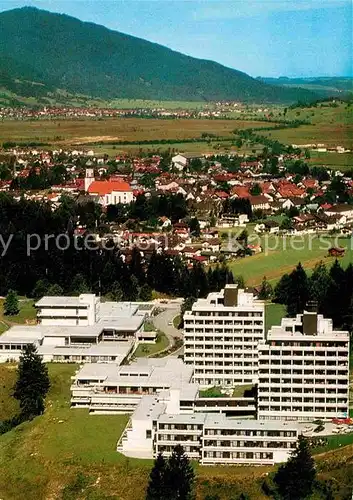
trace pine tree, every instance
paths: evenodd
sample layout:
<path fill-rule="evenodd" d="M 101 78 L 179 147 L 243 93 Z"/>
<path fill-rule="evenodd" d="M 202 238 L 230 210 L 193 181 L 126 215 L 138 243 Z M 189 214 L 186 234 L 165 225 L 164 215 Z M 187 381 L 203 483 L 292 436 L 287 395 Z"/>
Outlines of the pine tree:
<path fill-rule="evenodd" d="M 75 275 L 72 281 L 71 288 L 71 293 L 74 295 L 78 295 L 86 293 L 89 293 L 89 288 L 83 275 L 79 273 Z"/>
<path fill-rule="evenodd" d="M 258 296 L 259 299 L 264 300 L 270 299 L 273 293 L 273 290 L 271 285 L 267 280 L 265 276 L 264 277 L 261 284 L 260 289 Z"/>
<path fill-rule="evenodd" d="M 324 305 L 326 301 L 329 288 L 332 280 L 325 265 L 321 262 L 315 266 L 314 270 L 308 281 L 309 290 L 310 298 L 318 303 L 319 309 L 322 312 L 324 312 Z"/>
<path fill-rule="evenodd" d="M 47 295 L 47 291 L 50 285 L 47 279 L 41 279 L 37 281 L 33 290 L 31 296 L 37 299 L 38 299 L 44 296 L 45 295 Z"/>
<path fill-rule="evenodd" d="M 63 289 L 60 285 L 56 284 L 52 284 L 54 285 L 50 285 L 47 290 L 46 295 L 51 296 L 62 296 L 64 293 Z"/>
<path fill-rule="evenodd" d="M 4 304 L 4 314 L 6 315 L 13 316 L 19 313 L 19 302 L 17 294 L 15 291 L 10 289 L 6 297 Z"/>
<path fill-rule="evenodd" d="M 194 499 L 194 490 L 195 476 L 193 468 L 182 446 L 177 445 L 174 449 L 168 461 L 167 481 L 169 493 L 168 500 L 190 500 Z"/>
<path fill-rule="evenodd" d="M 148 301 L 152 300 L 152 290 L 149 286 L 148 284 L 144 284 L 140 289 L 139 294 L 139 299 L 142 301 Z"/>
<path fill-rule="evenodd" d="M 155 460 L 154 465 L 151 471 L 146 496 L 146 500 L 163 500 L 168 498 L 167 486 L 166 482 L 167 464 L 162 454 L 160 452 Z"/>
<path fill-rule="evenodd" d="M 297 447 L 293 452 L 287 463 L 281 466 L 274 477 L 274 481 L 277 486 L 281 498 L 285 500 L 303 500 L 310 496 L 312 492 L 316 476 L 315 464 L 310 452 L 308 441 L 303 436 L 299 436 Z"/>
<path fill-rule="evenodd" d="M 289 276 L 290 280 L 287 295 L 287 312 L 289 316 L 294 316 L 299 313 L 302 313 L 305 307 L 309 297 L 309 293 L 308 280 L 306 273 L 302 266 L 300 262 L 295 269 Z"/>
<path fill-rule="evenodd" d="M 111 289 L 111 290 L 107 295 L 108 300 L 116 301 L 118 302 L 123 300 L 123 291 L 119 282 L 117 281 L 116 281 L 112 284 Z"/>
<path fill-rule="evenodd" d="M 44 399 L 50 387 L 50 384 L 47 367 L 42 361 L 41 357 L 37 354 L 37 348 L 32 344 L 27 344 L 24 349 L 23 353 L 20 358 L 17 373 L 18 377 L 14 389 L 14 396 L 20 403 L 21 414 L 23 418 L 29 420 L 44 412 Z"/>
<path fill-rule="evenodd" d="M 288 274 L 284 274 L 276 285 L 274 289 L 274 295 L 273 302 L 287 305 L 288 292 L 291 282 L 290 276 Z"/>

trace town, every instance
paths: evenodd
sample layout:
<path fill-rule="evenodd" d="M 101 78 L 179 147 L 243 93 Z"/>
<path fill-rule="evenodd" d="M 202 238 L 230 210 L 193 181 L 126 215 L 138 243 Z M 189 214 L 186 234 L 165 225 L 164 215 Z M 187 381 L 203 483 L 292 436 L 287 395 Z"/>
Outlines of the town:
<path fill-rule="evenodd" d="M 0 9 L 0 500 L 353 500 L 353 104 L 351 33 L 352 6 L 347 2 L 306 2 L 160 2 L 50 2 L 51 12 L 13 0 L 11 10 Z"/>

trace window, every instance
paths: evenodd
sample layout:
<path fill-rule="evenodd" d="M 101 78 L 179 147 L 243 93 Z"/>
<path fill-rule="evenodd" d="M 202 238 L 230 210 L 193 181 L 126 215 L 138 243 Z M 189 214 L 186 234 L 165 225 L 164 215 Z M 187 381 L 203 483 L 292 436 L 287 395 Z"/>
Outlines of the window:
<path fill-rule="evenodd" d="M 151 439 L 152 435 L 152 430 L 148 429 L 146 431 L 146 439 Z"/>

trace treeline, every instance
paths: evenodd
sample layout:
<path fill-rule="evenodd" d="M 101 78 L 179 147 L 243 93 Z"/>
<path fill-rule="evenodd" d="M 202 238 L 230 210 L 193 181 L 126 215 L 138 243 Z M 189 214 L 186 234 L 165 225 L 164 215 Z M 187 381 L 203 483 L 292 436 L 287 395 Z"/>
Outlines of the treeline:
<path fill-rule="evenodd" d="M 236 198 L 230 199 L 228 198 L 224 201 L 222 213 L 225 214 L 232 214 L 236 215 L 241 214 L 247 214 L 249 219 L 252 219 L 253 215 L 252 211 L 252 207 L 249 199 L 245 198 Z"/>
<path fill-rule="evenodd" d="M 19 294 L 36 297 L 46 293 L 55 294 L 77 294 L 90 291 L 97 294 L 112 294 L 116 300 L 135 300 L 139 298 L 148 298 L 152 289 L 172 295 L 202 297 L 212 290 L 218 290 L 228 283 L 233 283 L 233 274 L 224 266 L 215 268 L 206 272 L 200 263 L 196 263 L 190 268 L 177 256 L 170 256 L 165 253 L 141 252 L 134 248 L 131 254 L 121 250 L 110 240 L 103 245 L 90 238 L 74 237 L 74 229 L 78 214 L 95 220 L 96 204 L 91 204 L 86 212 L 84 207 L 65 199 L 57 211 L 53 212 L 48 204 L 25 200 L 16 201 L 11 197 L 1 193 L 0 198 L 0 294 L 5 296 L 10 289 L 16 290 Z"/>
<path fill-rule="evenodd" d="M 181 194 L 169 194 L 153 195 L 147 198 L 144 194 L 138 195 L 134 201 L 127 205 L 126 204 L 108 205 L 106 215 L 108 221 L 111 222 L 115 221 L 118 222 L 123 223 L 130 219 L 141 221 L 146 221 L 156 219 L 161 216 L 166 216 L 171 219 L 172 222 L 175 222 L 186 217 L 189 212 L 185 197 Z"/>
<path fill-rule="evenodd" d="M 297 266 L 290 274 L 285 274 L 275 287 L 273 301 L 287 306 L 287 314 L 292 317 L 299 313 L 302 313 L 309 301 L 313 301 L 317 306 L 318 312 L 329 318 L 332 318 L 334 327 L 345 329 L 352 331 L 353 327 L 353 264 L 349 264 L 347 268 L 343 269 L 337 259 L 329 269 L 322 262 L 317 265 L 309 276 L 300 263 Z"/>

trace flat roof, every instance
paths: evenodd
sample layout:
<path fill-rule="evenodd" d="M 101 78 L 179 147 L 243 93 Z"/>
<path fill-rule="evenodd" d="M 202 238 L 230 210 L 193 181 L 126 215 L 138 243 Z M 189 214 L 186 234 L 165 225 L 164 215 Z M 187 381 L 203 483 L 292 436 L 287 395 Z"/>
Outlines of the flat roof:
<path fill-rule="evenodd" d="M 113 375 L 118 372 L 119 368 L 119 363 L 101 363 L 103 364 L 95 363 L 86 363 L 80 368 L 72 378 L 76 379 L 85 380 L 95 379 L 104 380 L 110 375 Z"/>
<path fill-rule="evenodd" d="M 104 330 L 103 326 L 98 324 L 90 326 L 55 326 L 38 324 L 36 325 L 17 325 L 13 326 L 0 337 L 0 340 L 5 337 L 12 338 L 20 337 L 25 339 L 30 337 L 40 339 L 44 337 L 97 337 Z"/>
<path fill-rule="evenodd" d="M 59 296 L 45 296 L 35 303 L 35 307 L 79 307 L 79 306 L 83 307 L 87 307 L 88 305 L 87 303 L 80 301 L 78 296 L 73 297 Z"/>
<path fill-rule="evenodd" d="M 162 413 L 166 410 L 166 404 L 159 402 L 157 397 L 153 396 L 145 395 L 147 396 L 142 397 L 140 401 L 135 409 L 131 418 L 134 420 L 155 420 L 159 418 Z"/>
<path fill-rule="evenodd" d="M 241 419 L 233 419 L 228 417 L 224 414 L 220 414 L 206 413 L 205 426 L 207 428 L 220 428 L 235 429 L 258 430 L 298 430 L 298 423 L 296 422 L 276 420 L 263 420 Z"/>
<path fill-rule="evenodd" d="M 98 368 L 98 373 L 95 365 L 85 365 L 76 375 L 77 379 L 97 378 L 97 373 L 102 380 L 103 378 L 107 385 L 127 386 L 135 386 L 164 387 L 182 389 L 185 385 L 186 389 L 190 384 L 194 370 L 192 366 L 185 365 L 180 359 L 174 358 L 165 359 L 141 358 L 130 365 L 119 366 L 115 366 L 115 369 L 108 364 Z"/>
<path fill-rule="evenodd" d="M 119 331 L 128 331 L 135 332 L 142 324 L 144 320 L 144 316 L 136 316 L 128 317 L 130 316 L 122 317 L 112 317 L 107 316 L 103 317 L 100 317 L 96 325 L 103 329 L 109 329 Z"/>
<path fill-rule="evenodd" d="M 205 423 L 207 417 L 207 413 L 194 413 L 192 414 L 164 414 L 159 417 L 158 423 L 181 423 L 189 424 L 187 423 L 201 424 Z"/>
<path fill-rule="evenodd" d="M 81 356 L 79 355 L 88 356 L 116 356 L 116 364 L 119 365 L 128 354 L 133 346 L 133 342 L 128 341 L 126 342 L 104 342 L 98 345 L 84 346 L 54 346 L 46 345 L 38 347 L 38 353 L 42 355 L 58 355 Z"/>
<path fill-rule="evenodd" d="M 138 306 L 130 302 L 100 302 L 98 313 L 99 317 L 102 318 L 106 317 L 113 318 L 129 318 L 135 315 L 138 310 Z"/>

